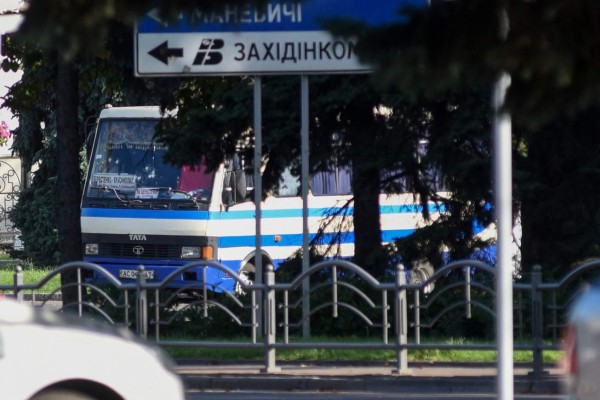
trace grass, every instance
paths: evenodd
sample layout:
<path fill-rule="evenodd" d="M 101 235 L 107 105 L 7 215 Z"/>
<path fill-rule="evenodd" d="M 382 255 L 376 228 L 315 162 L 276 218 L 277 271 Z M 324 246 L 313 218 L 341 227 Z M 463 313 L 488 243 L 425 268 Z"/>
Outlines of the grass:
<path fill-rule="evenodd" d="M 396 358 L 395 352 L 391 350 L 383 350 L 321 349 L 316 348 L 312 349 L 277 349 L 277 361 L 331 361 L 364 362 L 394 362 Z M 488 350 L 444 349 L 410 349 L 408 353 L 409 362 L 470 362 L 487 363 L 496 361 L 496 352 Z M 229 349 L 167 347 L 166 351 L 173 357 L 179 359 L 225 360 L 244 361 L 262 361 L 264 357 L 264 351 L 257 349 Z M 562 351 L 554 350 L 545 350 L 543 354 L 544 363 L 558 363 L 562 357 Z M 532 351 L 514 351 L 514 360 L 518 363 L 532 363 Z M 460 344 L 475 343 L 460 339 L 451 339 L 431 343 Z M 330 338 L 314 337 L 310 342 L 325 342 L 334 340 Z M 247 338 L 240 338 L 239 341 L 247 341 Z M 348 340 L 361 340 L 356 338 Z"/>
<path fill-rule="evenodd" d="M 47 276 L 54 269 L 51 267 L 42 267 L 44 268 L 36 267 L 30 263 L 26 263 L 23 265 L 24 279 L 24 284 L 33 284 L 37 283 Z M 0 265 L 0 286 L 13 285 L 14 279 L 15 265 L 9 265 Z M 60 276 L 55 276 L 46 285 L 37 291 L 39 293 L 50 293 L 61 287 L 60 286 Z"/>

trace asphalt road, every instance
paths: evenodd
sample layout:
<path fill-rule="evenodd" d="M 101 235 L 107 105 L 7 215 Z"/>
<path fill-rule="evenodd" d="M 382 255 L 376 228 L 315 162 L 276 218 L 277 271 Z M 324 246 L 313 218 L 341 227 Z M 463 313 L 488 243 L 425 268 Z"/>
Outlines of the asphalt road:
<path fill-rule="evenodd" d="M 262 373 L 259 365 L 232 364 L 211 364 L 195 362 L 179 365 L 178 370 L 191 394 L 200 391 L 219 394 L 218 392 L 252 394 L 260 393 L 295 394 L 306 397 L 305 393 L 322 393 L 330 397 L 343 393 L 351 398 L 385 398 L 389 393 L 397 397 L 416 395 L 421 396 L 411 398 L 460 398 L 454 394 L 483 394 L 483 398 L 493 398 L 497 388 L 495 364 L 433 364 L 425 366 L 412 365 L 407 375 L 395 375 L 391 367 L 383 367 L 378 364 L 350 365 L 344 363 L 282 364 L 281 372 L 268 374 Z M 515 398 L 542 398 L 561 399 L 561 391 L 562 371 L 558 368 L 549 366 L 547 374 L 534 380 L 527 368 L 515 368 L 515 383 L 514 388 Z M 370 397 L 365 397 L 368 392 Z"/>

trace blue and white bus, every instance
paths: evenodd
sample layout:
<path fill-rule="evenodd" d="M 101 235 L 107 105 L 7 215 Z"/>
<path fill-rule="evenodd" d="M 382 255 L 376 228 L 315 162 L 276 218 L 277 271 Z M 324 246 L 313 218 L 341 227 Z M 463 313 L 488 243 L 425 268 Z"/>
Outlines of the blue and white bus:
<path fill-rule="evenodd" d="M 138 265 L 144 265 L 148 280 L 161 280 L 176 269 L 193 261 L 207 260 L 218 261 L 248 279 L 253 276 L 256 256 L 255 239 L 256 226 L 254 201 L 247 194 L 244 173 L 236 163 L 223 164 L 215 172 L 208 172 L 203 164 L 179 167 L 162 161 L 166 148 L 154 141 L 155 127 L 162 116 L 158 107 L 118 107 L 101 110 L 89 160 L 89 168 L 82 199 L 81 222 L 85 261 L 97 263 L 122 280 L 136 279 Z M 312 178 L 308 201 L 310 239 L 320 231 L 325 239 L 336 235 L 338 246 L 327 246 L 327 240 L 323 240 L 322 250 L 332 257 L 352 257 L 354 250 L 350 202 L 352 198 L 349 174 L 341 170 L 336 174 L 320 174 Z M 284 174 L 277 189 L 262 202 L 261 249 L 263 263 L 271 263 L 276 267 L 302 248 L 302 204 L 299 179 L 289 174 Z M 387 242 L 410 234 L 425 223 L 419 204 L 413 193 L 380 196 L 382 241 Z M 234 290 L 233 278 L 209 267 L 207 281 L 218 290 Z M 181 274 L 175 283 L 178 287 L 192 284 L 203 278 L 200 270 L 190 270 Z M 439 214 L 439 209 L 432 204 L 430 210 L 434 219 Z"/>

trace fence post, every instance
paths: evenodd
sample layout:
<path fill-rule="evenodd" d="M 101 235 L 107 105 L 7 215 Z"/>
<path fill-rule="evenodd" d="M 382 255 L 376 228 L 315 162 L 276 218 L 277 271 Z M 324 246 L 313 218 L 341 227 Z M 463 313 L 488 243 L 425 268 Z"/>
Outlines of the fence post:
<path fill-rule="evenodd" d="M 81 269 L 79 266 L 76 271 L 77 273 L 77 285 L 78 307 L 78 314 L 79 318 L 83 318 L 83 285 L 82 278 Z"/>
<path fill-rule="evenodd" d="M 393 373 L 400 374 L 408 371 L 408 358 L 407 349 L 405 346 L 407 343 L 407 302 L 406 289 L 403 287 L 406 283 L 405 267 L 401 264 L 398 264 L 396 269 L 395 292 L 395 331 L 396 345 L 397 365 Z"/>
<path fill-rule="evenodd" d="M 541 291 L 539 288 L 542 282 L 542 274 L 540 265 L 535 265 L 532 274 L 531 296 L 532 318 L 532 334 L 533 356 L 533 369 L 532 373 L 534 377 L 540 377 L 543 371 L 543 356 L 541 347 L 543 342 L 543 299 Z"/>
<path fill-rule="evenodd" d="M 414 331 L 415 335 L 414 339 L 416 344 L 420 344 L 421 331 L 420 328 L 421 328 L 420 315 L 421 306 L 420 301 L 420 289 L 419 291 L 418 289 L 414 291 L 414 327 L 415 327 Z"/>
<path fill-rule="evenodd" d="M 276 350 L 273 345 L 276 343 L 276 300 L 275 291 L 273 287 L 275 283 L 275 273 L 273 265 L 269 264 L 265 266 L 264 284 L 265 286 L 263 298 L 265 314 L 264 322 L 265 332 L 264 336 L 265 350 L 265 368 L 260 372 L 267 373 L 279 372 L 280 368 L 276 366 Z"/>
<path fill-rule="evenodd" d="M 147 309 L 147 297 L 146 280 L 145 269 L 143 265 L 138 266 L 138 271 L 136 283 L 137 298 L 136 305 L 136 331 L 138 335 L 144 339 L 148 338 L 147 337 L 148 326 Z"/>
<path fill-rule="evenodd" d="M 23 294 L 21 287 L 23 286 L 24 282 L 24 277 L 23 268 L 20 264 L 15 267 L 15 271 L 13 276 L 14 296 L 18 303 L 19 302 L 23 302 L 24 297 Z"/>
<path fill-rule="evenodd" d="M 466 265 L 465 270 L 465 302 L 466 306 L 465 313 L 465 319 L 472 319 L 472 309 L 471 286 L 471 267 Z"/>

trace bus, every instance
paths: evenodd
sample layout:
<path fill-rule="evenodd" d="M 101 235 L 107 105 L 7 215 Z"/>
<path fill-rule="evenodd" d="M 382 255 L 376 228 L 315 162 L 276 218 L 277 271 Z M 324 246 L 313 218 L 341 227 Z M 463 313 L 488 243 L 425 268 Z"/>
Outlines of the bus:
<path fill-rule="evenodd" d="M 100 265 L 122 281 L 136 279 L 138 265 L 144 265 L 147 280 L 158 281 L 190 262 L 206 260 L 219 262 L 249 281 L 253 279 L 255 260 L 260 256 L 263 264 L 269 263 L 277 269 L 281 263 L 298 253 L 303 244 L 302 203 L 299 179 L 288 172 L 281 177 L 279 187 L 261 203 L 261 240 L 260 255 L 256 253 L 256 232 L 255 209 L 252 193 L 252 176 L 247 174 L 238 158 L 223 163 L 214 171 L 208 171 L 204 164 L 177 166 L 163 161 L 166 147 L 154 140 L 156 126 L 163 116 L 158 107 L 110 107 L 102 110 L 93 137 L 86 180 L 81 203 L 81 223 L 84 260 Z M 320 236 L 320 249 L 329 257 L 351 258 L 354 252 L 351 202 L 350 175 L 348 170 L 340 169 L 334 173 L 319 173 L 312 177 L 307 201 L 309 234 L 311 241 Z M 384 243 L 409 235 L 425 223 L 419 202 L 412 193 L 380 196 L 380 221 Z M 215 268 L 207 268 L 206 283 L 216 291 L 235 291 L 235 283 L 232 277 Z M 201 268 L 183 271 L 171 284 L 183 287 L 199 282 L 203 277 Z M 441 212 L 438 206 L 431 204 L 430 213 L 434 219 Z"/>

